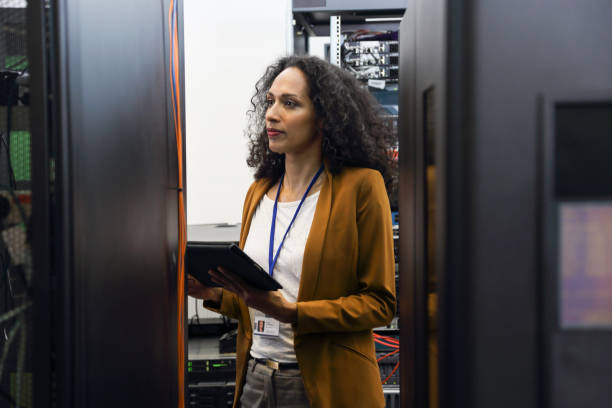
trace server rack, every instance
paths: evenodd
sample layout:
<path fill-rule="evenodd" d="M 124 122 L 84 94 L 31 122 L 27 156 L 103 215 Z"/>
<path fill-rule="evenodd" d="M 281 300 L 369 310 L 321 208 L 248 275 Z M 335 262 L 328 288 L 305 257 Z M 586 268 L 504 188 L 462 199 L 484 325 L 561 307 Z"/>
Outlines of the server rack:
<path fill-rule="evenodd" d="M 295 22 L 294 31 L 294 50 L 296 54 L 307 54 L 311 51 L 309 47 L 309 38 L 329 36 L 329 45 L 325 46 L 325 56 L 331 63 L 339 66 L 355 75 L 379 102 L 397 135 L 398 129 L 399 81 L 399 41 L 398 32 L 401 18 L 406 10 L 407 1 L 393 1 L 373 2 L 365 1 L 357 3 L 338 1 L 327 1 L 322 4 L 313 4 L 309 2 L 293 1 L 293 13 Z M 381 338 L 377 338 L 377 357 L 382 359 L 379 363 L 387 407 L 400 407 L 400 389 L 410 390 L 411 385 L 405 385 L 402 381 L 403 372 L 400 353 L 392 353 L 393 349 L 378 342 Z M 399 208 L 398 194 L 399 182 L 399 144 L 397 138 L 393 154 L 397 162 L 394 186 L 389 195 L 393 219 L 394 237 L 394 246 L 396 265 L 396 295 L 399 315 L 401 294 L 400 287 L 401 282 L 399 253 L 400 249 Z M 374 334 L 387 337 L 383 341 L 404 349 L 400 327 L 400 318 L 398 314 L 389 326 L 375 329 Z M 364 36 L 362 30 L 379 35 Z M 403 302 L 410 304 L 413 300 L 404 296 Z"/>

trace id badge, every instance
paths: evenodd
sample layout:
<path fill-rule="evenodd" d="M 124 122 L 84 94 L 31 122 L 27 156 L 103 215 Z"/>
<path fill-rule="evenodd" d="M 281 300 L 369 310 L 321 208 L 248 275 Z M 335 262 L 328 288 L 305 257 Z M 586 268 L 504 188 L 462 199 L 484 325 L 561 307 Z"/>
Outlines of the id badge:
<path fill-rule="evenodd" d="M 278 320 L 268 317 L 264 315 L 256 315 L 254 321 L 254 334 L 259 335 L 273 337 L 279 337 L 279 324 Z"/>

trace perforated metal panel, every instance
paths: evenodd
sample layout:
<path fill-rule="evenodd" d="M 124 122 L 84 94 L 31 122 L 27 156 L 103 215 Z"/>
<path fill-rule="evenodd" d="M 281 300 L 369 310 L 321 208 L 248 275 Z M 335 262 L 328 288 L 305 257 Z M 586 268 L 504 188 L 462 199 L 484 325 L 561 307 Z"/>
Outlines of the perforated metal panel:
<path fill-rule="evenodd" d="M 31 294 L 32 268 L 30 216 L 31 212 L 31 146 L 29 112 L 29 65 L 27 49 L 26 0 L 0 0 L 0 197 L 0 406 L 32 407 L 32 324 L 31 313 L 32 299 Z"/>

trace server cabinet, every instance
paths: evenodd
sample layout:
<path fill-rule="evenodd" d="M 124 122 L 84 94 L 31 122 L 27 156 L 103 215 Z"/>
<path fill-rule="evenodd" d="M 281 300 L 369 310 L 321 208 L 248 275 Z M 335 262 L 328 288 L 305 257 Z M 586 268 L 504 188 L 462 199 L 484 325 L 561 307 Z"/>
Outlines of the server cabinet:
<path fill-rule="evenodd" d="M 603 0 L 579 5 L 565 0 L 504 2 L 465 1 L 439 2 L 411 0 L 402 27 L 402 84 L 400 103 L 400 118 L 412 118 L 413 122 L 400 122 L 401 152 L 414 151 L 415 157 L 403 158 L 402 188 L 423 199 L 427 189 L 418 186 L 426 183 L 422 147 L 429 131 L 428 118 L 434 117 L 436 163 L 435 260 L 439 282 L 439 394 L 441 407 L 549 407 L 578 406 L 601 407 L 609 405 L 611 380 L 604 367 L 609 367 L 612 335 L 605 306 L 612 286 L 607 267 L 588 271 L 600 275 L 598 291 L 584 292 L 583 300 L 568 291 L 593 289 L 593 279 L 579 280 L 585 260 L 600 262 L 605 250 L 578 257 L 577 247 L 601 247 L 609 219 L 604 213 L 610 196 L 605 155 L 609 150 L 609 107 L 612 82 L 612 56 L 607 39 L 612 36 L 612 4 Z M 423 202 L 400 200 L 403 223 L 412 210 L 412 225 L 401 226 L 403 231 L 414 229 L 414 243 L 407 250 L 416 254 L 411 278 L 416 300 L 412 316 L 415 323 L 414 353 L 426 350 L 424 339 L 426 327 L 417 313 L 423 309 L 427 268 L 423 265 L 427 244 L 421 218 L 426 216 Z M 423 361 L 413 373 L 417 396 L 405 406 L 431 406 L 432 399 L 418 399 L 429 376 Z M 567 240 L 567 227 L 584 235 L 587 223 L 598 225 L 600 238 Z M 585 187 L 597 185 L 597 192 L 579 191 L 569 198 L 557 189 L 576 181 L 576 175 Z M 573 212 L 577 206 L 597 203 L 596 216 L 586 223 Z M 564 319 L 581 307 L 585 314 Z M 562 263 L 572 262 L 574 275 Z M 601 303 L 592 306 L 594 297 Z"/>
<path fill-rule="evenodd" d="M 184 289 L 178 279 L 179 255 L 179 169 L 174 121 L 185 122 L 173 116 L 170 68 L 172 22 L 183 7 L 169 0 L 120 3 L 64 0 L 53 1 L 31 0 L 28 5 L 31 24 L 38 27 L 31 36 L 30 55 L 40 64 L 32 71 L 33 90 L 32 103 L 36 121 L 34 136 L 38 200 L 34 275 L 38 279 L 36 315 L 39 322 L 36 348 L 38 367 L 34 405 L 38 407 L 179 406 L 184 390 L 179 388 L 181 361 L 179 357 L 179 293 Z M 175 31 L 182 42 L 180 25 Z"/>

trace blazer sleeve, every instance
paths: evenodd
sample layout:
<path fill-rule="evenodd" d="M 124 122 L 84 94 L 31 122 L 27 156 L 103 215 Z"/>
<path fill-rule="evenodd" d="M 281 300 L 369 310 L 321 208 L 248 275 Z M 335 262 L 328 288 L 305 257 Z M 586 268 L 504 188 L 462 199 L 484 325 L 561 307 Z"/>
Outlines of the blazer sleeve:
<path fill-rule="evenodd" d="M 207 309 L 234 319 L 240 319 L 240 309 L 237 296 L 231 292 L 224 289 L 222 289 L 222 295 L 220 303 L 216 303 L 208 300 L 204 300 L 203 304 Z"/>
<path fill-rule="evenodd" d="M 369 172 L 359 187 L 357 210 L 358 246 L 358 256 L 357 273 L 359 289 L 356 293 L 335 299 L 325 300 L 302 301 L 297 303 L 297 322 L 293 327 L 296 334 L 304 334 L 326 332 L 340 332 L 368 330 L 373 328 L 388 325 L 395 313 L 395 267 L 390 207 L 386 190 L 382 176 L 377 172 Z"/>

